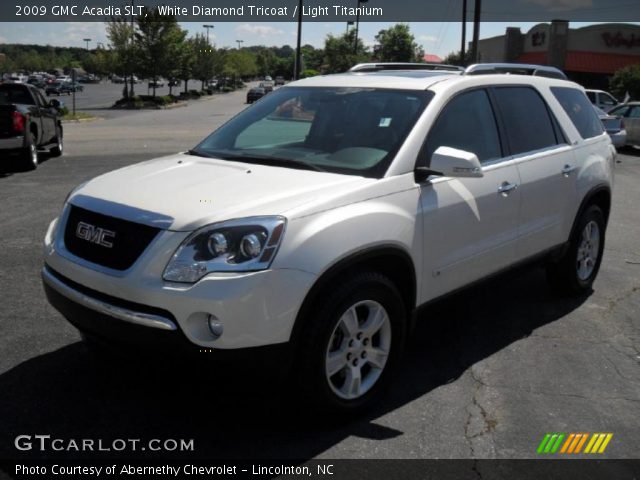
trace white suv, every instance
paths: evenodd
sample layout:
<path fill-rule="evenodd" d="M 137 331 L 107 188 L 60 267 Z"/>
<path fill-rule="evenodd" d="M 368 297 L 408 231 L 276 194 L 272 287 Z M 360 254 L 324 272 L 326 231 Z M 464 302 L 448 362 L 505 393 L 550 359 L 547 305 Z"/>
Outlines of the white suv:
<path fill-rule="evenodd" d="M 48 300 L 92 342 L 155 348 L 166 354 L 176 351 L 210 355 L 278 353 L 279 368 L 291 364 L 299 383 L 314 401 L 339 410 L 362 407 L 380 394 L 399 358 L 414 313 L 418 306 L 532 258 L 546 261 L 550 280 L 560 289 L 576 293 L 590 288 L 600 266 L 610 205 L 615 150 L 581 87 L 568 81 L 538 76 L 382 69 L 375 71 L 316 77 L 288 84 L 240 113 L 190 151 L 126 167 L 91 180 L 70 192 L 60 217 L 51 223 L 45 238 L 43 279 Z"/>

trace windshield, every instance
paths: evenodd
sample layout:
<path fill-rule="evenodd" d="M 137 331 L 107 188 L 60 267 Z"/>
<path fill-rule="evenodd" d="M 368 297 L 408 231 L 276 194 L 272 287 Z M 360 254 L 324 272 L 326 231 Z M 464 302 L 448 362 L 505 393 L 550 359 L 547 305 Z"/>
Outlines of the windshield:
<path fill-rule="evenodd" d="M 194 154 L 232 160 L 308 169 L 379 178 L 383 176 L 395 154 L 432 97 L 432 92 L 357 88 L 286 87 L 269 94 L 234 118 L 207 138 L 193 150 Z"/>

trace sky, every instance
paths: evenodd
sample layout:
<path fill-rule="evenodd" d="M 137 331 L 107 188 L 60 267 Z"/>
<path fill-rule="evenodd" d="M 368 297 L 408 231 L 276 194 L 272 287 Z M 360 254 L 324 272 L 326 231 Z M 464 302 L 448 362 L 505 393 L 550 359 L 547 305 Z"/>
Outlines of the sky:
<path fill-rule="evenodd" d="M 108 45 L 104 24 L 96 22 L 21 23 L 17 22 L 0 22 L 0 43 L 47 44 L 58 46 L 85 46 L 84 38 L 91 38 L 90 48 L 95 48 L 98 42 Z M 221 22 L 216 24 L 210 32 L 210 42 L 220 48 L 237 46 L 236 40 L 243 40 L 243 46 L 262 45 L 271 46 L 296 45 L 296 22 L 245 23 Z M 415 22 L 409 24 L 418 44 L 423 46 L 425 53 L 434 54 L 444 57 L 450 53 L 460 49 L 461 35 L 461 22 L 439 22 L 421 23 Z M 308 22 L 303 24 L 302 44 L 310 44 L 316 47 L 322 47 L 327 34 L 340 35 L 346 31 L 346 23 L 330 23 Z M 520 27 L 524 33 L 537 23 L 499 22 L 483 22 L 480 29 L 480 37 L 485 38 L 504 34 L 506 27 L 511 26 Z M 371 47 L 379 30 L 389 27 L 394 23 L 362 22 L 360 26 L 360 38 Z M 190 35 L 206 32 L 201 23 L 181 22 L 182 27 L 188 30 Z M 473 27 L 472 23 L 467 23 L 467 41 L 471 39 Z M 592 24 L 581 22 L 573 22 L 570 27 L 575 28 Z"/>

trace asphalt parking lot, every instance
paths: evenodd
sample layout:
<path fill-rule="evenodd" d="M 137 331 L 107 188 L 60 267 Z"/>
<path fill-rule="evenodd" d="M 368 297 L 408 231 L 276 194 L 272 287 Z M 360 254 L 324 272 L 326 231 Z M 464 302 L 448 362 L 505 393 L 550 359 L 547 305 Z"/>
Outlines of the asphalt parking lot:
<path fill-rule="evenodd" d="M 618 157 L 615 195 L 602 268 L 591 295 L 570 299 L 557 297 L 549 288 L 540 269 L 517 271 L 464 292 L 423 310 L 392 392 L 374 409 L 362 417 L 316 421 L 313 414 L 289 402 L 281 386 L 265 384 L 259 365 L 248 375 L 234 379 L 203 362 L 194 372 L 151 370 L 119 360 L 106 362 L 87 353 L 77 332 L 46 302 L 38 275 L 42 264 L 41 244 L 48 224 L 58 213 L 69 189 L 98 174 L 136 162 L 186 149 L 244 107 L 244 91 L 190 103 L 188 107 L 162 111 L 127 112 L 115 118 L 65 126 L 66 152 L 62 158 L 46 160 L 33 172 L 0 171 L 0 293 L 0 459 L 17 457 L 12 440 L 21 433 L 47 433 L 64 438 L 194 438 L 196 458 L 287 458 L 301 460 L 320 458 L 537 458 L 536 449 L 546 432 L 612 432 L 614 436 L 603 458 L 635 458 L 640 450 L 640 188 L 640 153 L 628 151 Z"/>

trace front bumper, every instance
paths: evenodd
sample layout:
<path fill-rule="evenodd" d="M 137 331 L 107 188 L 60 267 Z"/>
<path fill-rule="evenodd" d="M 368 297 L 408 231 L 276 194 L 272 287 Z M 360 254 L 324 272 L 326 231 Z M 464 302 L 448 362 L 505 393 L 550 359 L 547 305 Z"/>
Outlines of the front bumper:
<path fill-rule="evenodd" d="M 259 365 L 269 371 L 286 372 L 290 363 L 291 355 L 289 342 L 261 347 L 227 350 L 205 349 L 191 343 L 180 329 L 155 328 L 115 317 L 104 311 L 96 310 L 77 297 L 82 296 L 104 303 L 111 301 L 118 303 L 117 299 L 109 299 L 97 292 L 93 292 L 61 276 L 45 266 L 42 272 L 43 284 L 48 301 L 73 325 L 86 337 L 92 341 L 109 349 L 143 357 L 154 361 L 161 360 L 169 361 L 191 359 L 208 360 L 234 368 Z M 117 309 L 130 310 L 149 310 L 149 307 L 129 305 L 123 306 L 111 305 Z M 171 319 L 171 313 L 152 310 L 156 315 Z"/>
<path fill-rule="evenodd" d="M 162 273 L 167 262 L 188 233 L 180 232 L 162 231 L 129 269 L 123 272 L 111 271 L 75 256 L 65 249 L 62 233 L 56 230 L 64 228 L 64 217 L 58 226 L 54 220 L 47 233 L 44 252 L 46 266 L 43 276 L 47 288 L 91 313 L 87 318 L 91 319 L 96 314 L 120 323 L 127 323 L 139 328 L 180 332 L 193 346 L 222 350 L 265 346 L 288 342 L 300 307 L 317 277 L 309 273 L 292 269 L 273 269 L 256 272 L 210 274 L 192 285 L 170 283 L 162 281 Z M 223 334 L 217 337 L 212 334 L 207 323 L 210 314 L 223 324 Z"/>

